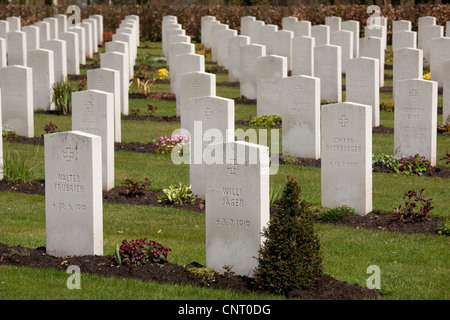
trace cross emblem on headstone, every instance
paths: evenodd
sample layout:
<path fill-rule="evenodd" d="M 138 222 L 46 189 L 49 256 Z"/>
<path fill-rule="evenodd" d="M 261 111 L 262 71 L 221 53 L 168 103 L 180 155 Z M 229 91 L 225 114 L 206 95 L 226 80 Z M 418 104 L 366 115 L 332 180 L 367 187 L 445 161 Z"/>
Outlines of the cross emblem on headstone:
<path fill-rule="evenodd" d="M 213 116 L 213 112 L 211 108 L 209 107 L 207 107 L 204 111 L 204 115 L 206 119 L 210 120 Z"/>
<path fill-rule="evenodd" d="M 233 175 L 237 173 L 235 172 L 238 171 L 238 165 L 236 164 L 228 164 L 227 167 L 227 171 L 230 172 L 228 173 Z"/>
<path fill-rule="evenodd" d="M 338 125 L 342 128 L 346 127 L 346 126 L 348 123 L 348 117 L 345 115 L 340 115 L 338 119 Z"/>
<path fill-rule="evenodd" d="M 412 100 L 417 98 L 418 97 L 418 93 L 416 89 L 410 89 L 409 94 L 410 92 L 410 99 L 412 99 Z"/>
<path fill-rule="evenodd" d="M 87 112 L 92 112 L 93 108 L 93 105 L 91 100 L 87 100 L 89 101 L 86 101 L 85 106 Z"/>
<path fill-rule="evenodd" d="M 72 148 L 68 147 L 67 146 L 64 152 L 63 150 L 63 157 L 67 163 L 69 163 L 73 160 L 74 156 L 74 151 L 73 153 Z"/>

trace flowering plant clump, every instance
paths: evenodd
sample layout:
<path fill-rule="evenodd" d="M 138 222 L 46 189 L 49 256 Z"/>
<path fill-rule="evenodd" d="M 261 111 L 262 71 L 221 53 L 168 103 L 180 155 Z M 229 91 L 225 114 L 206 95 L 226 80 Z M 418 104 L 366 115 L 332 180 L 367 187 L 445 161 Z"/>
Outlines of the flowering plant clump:
<path fill-rule="evenodd" d="M 152 240 L 148 241 L 145 237 L 144 239 L 130 240 L 132 241 L 123 240 L 122 244 L 119 249 L 118 255 L 115 256 L 116 261 L 120 266 L 120 264 L 129 265 L 142 265 L 148 262 L 163 264 L 167 262 L 168 253 L 171 249 L 163 246 L 157 242 Z"/>
<path fill-rule="evenodd" d="M 166 68 L 162 68 L 158 70 L 158 72 L 159 80 L 166 80 L 169 76 L 169 72 Z"/>
<path fill-rule="evenodd" d="M 426 160 L 422 155 L 422 157 L 418 154 L 414 155 L 416 156 L 403 157 L 400 159 L 398 164 L 394 169 L 395 172 L 400 173 L 411 175 L 412 174 L 422 175 L 422 172 L 426 171 L 429 167 L 430 166 L 430 162 Z"/>
<path fill-rule="evenodd" d="M 428 80 L 432 79 L 431 78 L 430 73 L 426 73 L 423 75 L 423 79 Z"/>
<path fill-rule="evenodd" d="M 2 132 L 2 136 L 3 140 L 9 142 L 17 138 L 17 135 L 15 131 L 3 130 Z"/>
<path fill-rule="evenodd" d="M 146 176 L 143 183 L 139 183 L 138 181 L 132 181 L 131 179 L 127 179 L 123 182 L 121 183 L 120 187 L 124 192 L 126 196 L 131 197 L 136 197 L 143 194 L 145 190 L 149 190 L 150 182 L 149 180 Z"/>
<path fill-rule="evenodd" d="M 399 220 L 416 222 L 421 221 L 428 220 L 427 216 L 433 208 L 432 203 L 433 199 L 425 199 L 422 192 L 426 189 L 420 189 L 419 192 L 412 190 L 408 190 L 402 199 L 409 198 L 405 201 L 405 205 L 403 209 L 401 204 L 398 208 L 394 208 L 394 213 L 398 216 Z M 418 211 L 415 211 L 417 207 Z"/>
<path fill-rule="evenodd" d="M 181 152 L 183 147 L 187 146 L 188 136 L 186 135 L 177 135 L 169 136 L 165 135 L 163 136 L 158 137 L 157 142 L 154 138 L 153 142 L 157 147 L 157 148 L 156 152 L 162 154 L 170 154 L 172 151 L 176 146 L 181 147 L 180 153 Z"/>

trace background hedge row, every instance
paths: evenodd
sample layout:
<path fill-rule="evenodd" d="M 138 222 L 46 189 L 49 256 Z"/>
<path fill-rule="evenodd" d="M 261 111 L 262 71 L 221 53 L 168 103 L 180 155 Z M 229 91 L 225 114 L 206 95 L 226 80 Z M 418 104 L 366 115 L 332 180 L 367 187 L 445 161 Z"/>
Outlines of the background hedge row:
<path fill-rule="evenodd" d="M 178 17 L 178 21 L 186 31 L 186 34 L 191 36 L 192 41 L 200 41 L 200 28 L 201 16 L 212 15 L 221 22 L 229 25 L 230 29 L 240 30 L 240 17 L 245 16 L 254 16 L 268 24 L 275 24 L 281 28 L 282 17 L 294 16 L 301 20 L 309 20 L 313 25 L 325 23 L 325 16 L 340 16 L 343 20 L 360 20 L 361 36 L 363 36 L 364 27 L 371 13 L 367 13 L 368 6 L 364 5 L 304 6 L 233 6 L 169 5 L 165 4 L 161 5 L 149 4 L 151 5 L 90 5 L 82 8 L 82 19 L 92 14 L 102 14 L 104 18 L 104 31 L 114 31 L 126 15 L 133 14 L 139 15 L 140 19 L 141 36 L 142 40 L 161 41 L 161 24 L 163 16 L 174 15 Z M 392 20 L 412 20 L 412 29 L 417 30 L 418 17 L 430 15 L 436 17 L 438 25 L 444 25 L 450 17 L 450 5 L 421 4 L 417 5 L 389 6 L 381 7 L 381 15 L 388 18 L 388 39 L 390 38 Z M 21 16 L 23 26 L 32 24 L 45 18 L 60 13 L 66 13 L 67 6 L 23 5 L 0 6 L 0 20 L 4 19 L 9 16 Z"/>

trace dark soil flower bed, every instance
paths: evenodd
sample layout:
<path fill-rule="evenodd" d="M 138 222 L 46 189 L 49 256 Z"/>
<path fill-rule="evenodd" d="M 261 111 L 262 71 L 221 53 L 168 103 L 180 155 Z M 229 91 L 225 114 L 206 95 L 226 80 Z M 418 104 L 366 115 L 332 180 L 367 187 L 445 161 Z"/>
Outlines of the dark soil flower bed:
<path fill-rule="evenodd" d="M 168 263 L 163 266 L 151 263 L 139 266 L 117 266 L 112 256 L 72 256 L 59 258 L 47 255 L 43 246 L 35 249 L 18 246 L 11 246 L 7 244 L 0 243 L 0 265 L 22 266 L 55 270 L 67 270 L 68 266 L 75 265 L 79 267 L 81 272 L 122 279 L 126 278 L 168 284 L 172 284 L 198 286 L 202 286 L 202 279 L 186 270 L 191 267 L 203 267 L 199 263 L 193 262 L 186 265 L 180 265 Z M 288 293 L 289 298 L 299 297 L 309 300 L 351 300 L 376 299 L 380 294 L 377 290 L 365 288 L 358 285 L 337 280 L 326 274 L 314 287 L 307 290 L 294 290 Z M 208 286 L 214 289 L 227 289 L 242 293 L 258 292 L 252 284 L 252 278 L 244 276 L 225 276 L 221 274 L 215 274 L 215 281 Z"/>

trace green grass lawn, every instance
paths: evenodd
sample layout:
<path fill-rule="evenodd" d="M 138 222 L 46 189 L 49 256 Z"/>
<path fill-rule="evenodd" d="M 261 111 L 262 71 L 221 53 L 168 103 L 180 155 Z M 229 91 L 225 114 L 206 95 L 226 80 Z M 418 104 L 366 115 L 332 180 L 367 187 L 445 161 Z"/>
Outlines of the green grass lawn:
<path fill-rule="evenodd" d="M 367 267 L 377 265 L 381 271 L 381 299 L 392 300 L 449 300 L 450 261 L 448 238 L 441 236 L 412 235 L 364 230 L 318 223 L 317 228 L 322 247 L 325 271 L 336 279 L 365 286 L 368 278 Z M 107 300 L 111 299 L 176 300 L 256 300 L 285 299 L 279 296 L 250 294 L 244 295 L 225 290 L 216 290 L 200 287 L 166 285 L 134 280 L 115 279 L 82 274 L 82 290 L 68 290 L 66 286 L 68 273 L 37 269 L 0 266 L 0 299 L 39 300 Z M 168 259 L 170 263 L 185 264 L 193 262 L 205 263 L 205 216 L 201 213 L 185 210 L 147 206 L 120 205 L 104 203 L 103 209 L 104 241 L 104 255 L 113 254 L 115 245 L 127 240 L 142 238 L 152 239 L 172 249 Z M 34 248 L 45 245 L 45 200 L 44 196 L 19 194 L 11 192 L 0 192 L 0 242 Z M 426 188 L 425 195 L 434 199 L 433 216 L 448 219 L 450 214 L 450 182 L 445 179 L 389 174 L 373 173 L 373 209 L 389 211 L 403 203 L 403 196 L 408 189 Z M 168 155 L 136 153 L 117 151 L 115 155 L 115 186 L 127 179 L 140 180 L 147 176 L 151 182 L 150 188 L 157 191 L 179 182 L 189 185 L 189 168 L 187 164 L 175 165 Z M 287 165 L 280 165 L 276 174 L 270 177 L 271 187 L 282 188 L 288 177 L 296 179 L 302 187 L 302 197 L 316 208 L 320 208 L 320 169 Z M 122 120 L 122 141 L 150 143 L 160 135 L 170 135 L 180 126 L 179 122 L 163 122 Z M 13 143 L 4 143 L 4 154 L 17 151 L 31 166 L 34 180 L 44 181 L 44 147 Z M 155 116 L 172 116 L 176 114 L 176 101 L 130 99 L 130 108 L 140 109 L 139 114 L 145 114 L 149 103 L 157 108 Z M 51 121 L 58 126 L 59 131 L 71 131 L 71 117 L 35 113 L 35 136 L 40 137 L 44 133 L 43 126 Z M 373 134 L 373 154 L 393 154 L 393 134 Z M 445 160 L 440 160 L 450 146 L 450 135 L 437 137 L 437 164 L 445 166 Z M 256 105 L 237 105 L 235 107 L 235 119 L 248 119 L 256 114 Z M 161 43 L 142 42 L 139 52 L 161 57 Z M 239 97 L 239 87 L 217 86 L 217 96 L 233 99 Z M 394 113 L 382 111 L 380 115 L 381 124 L 387 127 L 394 127 Z M 152 92 L 170 92 L 170 85 L 158 82 L 152 88 Z M 392 101 L 392 93 L 382 93 L 379 100 Z M 227 81 L 227 74 L 216 74 L 216 82 Z M 281 152 L 281 130 L 279 136 L 279 150 L 271 149 L 272 153 Z M 244 130 L 251 127 L 235 126 Z M 270 135 L 267 144 L 272 147 Z M 165 67 L 159 62 L 157 67 Z"/>

